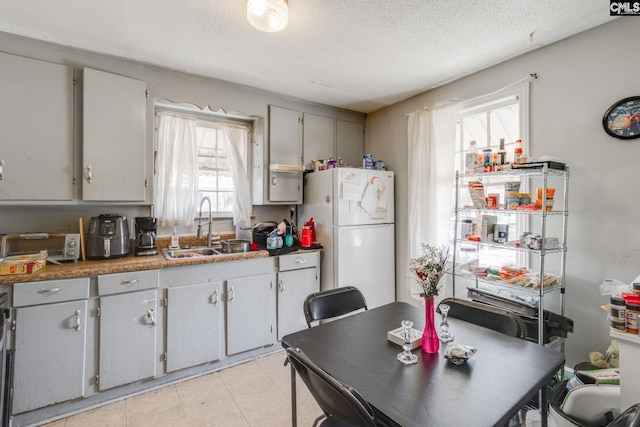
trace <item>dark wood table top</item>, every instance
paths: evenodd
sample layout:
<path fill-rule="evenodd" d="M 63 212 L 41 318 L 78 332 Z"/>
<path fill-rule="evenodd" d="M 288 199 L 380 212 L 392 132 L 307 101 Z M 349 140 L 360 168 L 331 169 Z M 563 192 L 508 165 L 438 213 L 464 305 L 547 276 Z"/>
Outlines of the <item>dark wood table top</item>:
<path fill-rule="evenodd" d="M 467 363 L 457 366 L 447 361 L 443 356 L 447 344 L 442 345 L 439 354 L 424 354 L 419 347 L 413 351 L 418 357 L 418 364 L 404 365 L 395 359 L 402 347 L 387 341 L 387 332 L 400 326 L 400 322 L 406 319 L 414 322 L 414 328 L 422 330 L 424 323 L 424 309 L 404 303 L 396 302 L 387 305 L 285 336 L 282 340 L 283 347 L 300 348 L 309 358 L 335 378 L 357 389 L 383 419 L 404 426 L 482 426 L 505 425 L 549 380 L 564 364 L 563 353 L 524 340 L 511 337 L 461 320 L 450 318 L 451 333 L 455 336 L 454 344 L 469 345 L 477 348 L 477 352 Z"/>

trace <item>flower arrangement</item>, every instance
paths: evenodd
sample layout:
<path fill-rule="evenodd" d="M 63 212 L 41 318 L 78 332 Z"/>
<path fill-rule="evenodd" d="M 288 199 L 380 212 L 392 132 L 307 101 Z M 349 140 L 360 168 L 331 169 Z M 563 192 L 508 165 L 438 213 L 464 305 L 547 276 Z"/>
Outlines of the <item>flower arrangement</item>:
<path fill-rule="evenodd" d="M 416 281 L 419 283 L 423 291 L 419 295 L 424 298 L 431 298 L 438 296 L 439 290 L 441 286 L 440 281 L 445 272 L 446 265 L 449 257 L 449 247 L 444 245 L 439 247 L 421 243 L 422 256 L 410 259 L 409 267 L 409 271 L 415 274 Z"/>

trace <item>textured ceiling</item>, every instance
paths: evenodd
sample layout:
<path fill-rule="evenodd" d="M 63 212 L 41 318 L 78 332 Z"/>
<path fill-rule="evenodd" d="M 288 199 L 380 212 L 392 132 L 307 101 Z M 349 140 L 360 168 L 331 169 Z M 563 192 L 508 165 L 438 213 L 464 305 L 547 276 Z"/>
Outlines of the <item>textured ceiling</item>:
<path fill-rule="evenodd" d="M 112 0 L 100 2 L 88 0 L 1 0 L 0 5 L 0 31 L 107 54 L 251 86 L 302 99 L 364 112 L 370 112 L 513 57 L 610 21 L 608 3 L 599 0 L 289 0 L 289 26 L 280 33 L 264 33 L 256 30 L 246 21 L 246 0 Z"/>

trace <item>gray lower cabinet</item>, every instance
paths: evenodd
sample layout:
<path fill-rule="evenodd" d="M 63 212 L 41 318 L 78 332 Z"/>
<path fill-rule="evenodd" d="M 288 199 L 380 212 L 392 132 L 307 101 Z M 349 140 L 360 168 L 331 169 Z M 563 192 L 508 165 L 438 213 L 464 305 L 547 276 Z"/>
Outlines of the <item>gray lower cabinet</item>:
<path fill-rule="evenodd" d="M 167 289 L 167 344 L 166 371 L 170 372 L 220 359 L 221 352 L 222 314 L 221 282 L 215 282 L 176 287 Z"/>
<path fill-rule="evenodd" d="M 158 323 L 158 296 L 159 274 L 158 270 L 147 270 L 98 276 L 99 310 L 99 377 L 98 382 L 100 391 L 156 376 L 158 359 L 157 342 L 161 327 Z"/>
<path fill-rule="evenodd" d="M 100 298 L 100 327 L 99 390 L 104 390 L 155 376 L 157 367 L 156 358 L 156 315 L 158 303 L 157 290 L 147 290 L 115 295 Z"/>
<path fill-rule="evenodd" d="M 278 341 L 288 334 L 293 333 L 308 327 L 306 321 L 303 310 L 303 304 L 308 294 L 320 291 L 320 252 L 308 252 L 310 253 L 279 256 L 279 264 L 277 294 L 277 313 Z"/>
<path fill-rule="evenodd" d="M 231 355 L 261 347 L 273 344 L 272 311 L 272 276 L 269 272 L 253 276 L 230 279 L 226 281 L 226 355 Z"/>
<path fill-rule="evenodd" d="M 88 356 L 87 349 L 87 312 L 89 289 L 89 278 L 24 283 L 14 285 L 15 331 L 14 339 L 15 357 L 12 409 L 14 415 L 53 404 L 85 396 L 86 386 L 85 360 Z"/>

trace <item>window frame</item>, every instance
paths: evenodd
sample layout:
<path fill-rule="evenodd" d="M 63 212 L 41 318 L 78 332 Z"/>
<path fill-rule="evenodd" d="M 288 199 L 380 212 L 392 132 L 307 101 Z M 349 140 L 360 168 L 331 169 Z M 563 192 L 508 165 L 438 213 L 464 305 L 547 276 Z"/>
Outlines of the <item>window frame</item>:
<path fill-rule="evenodd" d="M 214 129 L 218 129 L 224 126 L 240 127 L 248 131 L 245 161 L 245 168 L 249 176 L 249 184 L 253 194 L 252 166 L 253 162 L 252 155 L 252 143 L 256 131 L 257 117 L 252 117 L 239 114 L 227 113 L 221 109 L 220 112 L 213 112 L 209 107 L 201 108 L 194 104 L 184 103 L 175 103 L 171 101 L 160 99 L 154 100 L 154 114 L 157 118 L 159 113 L 164 112 L 179 114 L 191 117 L 196 119 L 196 128 L 204 127 Z M 215 219 L 231 219 L 233 216 L 233 211 L 212 211 L 211 216 Z M 196 192 L 197 206 L 200 206 L 202 199 L 200 195 L 202 192 L 199 180 Z M 208 208 L 210 204 L 205 204 L 202 215 L 209 214 Z M 154 173 L 155 175 L 156 166 L 154 161 Z M 157 123 L 155 129 L 157 133 Z"/>

